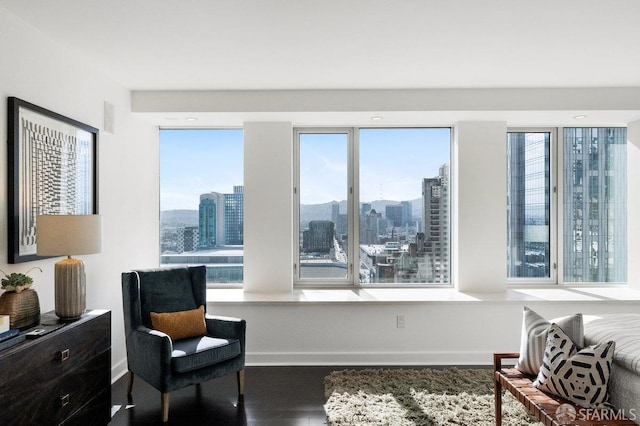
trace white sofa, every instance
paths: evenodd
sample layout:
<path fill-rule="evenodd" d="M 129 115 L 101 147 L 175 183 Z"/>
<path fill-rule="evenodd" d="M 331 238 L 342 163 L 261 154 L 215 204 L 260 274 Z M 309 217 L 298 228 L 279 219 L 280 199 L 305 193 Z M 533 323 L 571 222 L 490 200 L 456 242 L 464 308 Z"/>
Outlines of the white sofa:
<path fill-rule="evenodd" d="M 585 344 L 592 345 L 612 340 L 616 342 L 614 353 L 614 359 L 608 388 L 610 396 L 610 401 L 617 409 L 622 410 L 626 417 L 640 424 L 640 314 L 621 314 L 583 315 L 584 324 Z"/>

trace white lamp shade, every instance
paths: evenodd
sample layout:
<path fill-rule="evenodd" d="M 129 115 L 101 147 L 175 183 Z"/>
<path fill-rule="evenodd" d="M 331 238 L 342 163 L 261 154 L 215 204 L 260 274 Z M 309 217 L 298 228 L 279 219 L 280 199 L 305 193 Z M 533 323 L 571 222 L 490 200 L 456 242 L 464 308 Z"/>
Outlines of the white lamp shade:
<path fill-rule="evenodd" d="M 102 217 L 98 215 L 38 215 L 36 221 L 36 233 L 37 255 L 50 256 L 65 256 L 100 253 L 102 244 Z"/>

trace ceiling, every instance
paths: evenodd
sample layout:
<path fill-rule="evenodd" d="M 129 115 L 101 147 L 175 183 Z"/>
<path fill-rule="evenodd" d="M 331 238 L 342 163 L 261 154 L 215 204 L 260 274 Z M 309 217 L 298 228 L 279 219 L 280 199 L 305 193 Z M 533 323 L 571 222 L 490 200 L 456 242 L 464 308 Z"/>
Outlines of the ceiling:
<path fill-rule="evenodd" d="M 544 88 L 640 87 L 640 1 L 629 0 L 279 0 L 0 0 L 0 5 L 58 43 L 88 59 L 112 79 L 133 90 L 245 90 L 495 88 Z"/>

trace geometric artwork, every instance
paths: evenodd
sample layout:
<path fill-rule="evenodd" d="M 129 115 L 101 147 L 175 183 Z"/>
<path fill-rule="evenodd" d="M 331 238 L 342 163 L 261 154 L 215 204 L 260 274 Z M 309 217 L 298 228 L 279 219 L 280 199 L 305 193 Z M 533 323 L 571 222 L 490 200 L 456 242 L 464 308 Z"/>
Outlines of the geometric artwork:
<path fill-rule="evenodd" d="M 9 264 L 39 259 L 36 254 L 37 242 L 36 216 L 42 214 L 97 214 L 97 184 L 96 179 L 97 129 L 15 98 L 9 98 L 9 140 L 14 142 L 9 144 L 9 251 Z"/>

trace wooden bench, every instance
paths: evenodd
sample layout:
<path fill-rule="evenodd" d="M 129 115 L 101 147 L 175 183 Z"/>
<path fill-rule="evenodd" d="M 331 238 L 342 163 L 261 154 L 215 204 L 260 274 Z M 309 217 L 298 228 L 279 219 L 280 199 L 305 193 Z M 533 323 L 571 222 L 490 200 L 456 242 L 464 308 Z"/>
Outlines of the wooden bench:
<path fill-rule="evenodd" d="M 570 403 L 559 397 L 542 392 L 533 386 L 534 376 L 527 375 L 514 368 L 502 368 L 502 359 L 515 359 L 519 358 L 519 353 L 494 353 L 494 379 L 495 401 L 495 418 L 497 426 L 502 426 L 502 388 L 512 393 L 517 400 L 521 402 L 534 417 L 546 426 L 558 426 L 563 425 L 556 418 L 556 409 L 563 404 L 572 405 L 576 411 L 576 419 L 569 424 L 579 426 L 595 426 L 599 425 L 618 426 L 638 426 L 635 422 L 625 418 L 611 410 L 600 410 L 586 409 Z"/>

